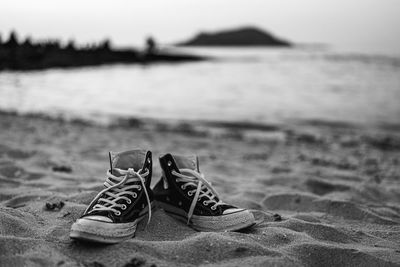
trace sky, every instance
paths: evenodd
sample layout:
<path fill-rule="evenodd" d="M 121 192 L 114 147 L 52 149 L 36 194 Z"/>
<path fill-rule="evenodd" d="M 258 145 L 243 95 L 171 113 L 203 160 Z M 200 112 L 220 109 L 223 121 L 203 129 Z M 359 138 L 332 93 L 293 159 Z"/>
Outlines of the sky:
<path fill-rule="evenodd" d="M 7 38 L 10 31 L 15 28 L 21 38 L 32 35 L 33 39 L 56 38 L 66 41 L 73 38 L 77 43 L 95 42 L 109 37 L 115 46 L 143 46 L 146 36 L 152 36 L 160 43 L 168 44 L 186 39 L 201 31 L 213 31 L 247 25 L 257 26 L 285 39 L 298 43 L 321 43 L 344 49 L 355 50 L 359 49 L 400 54 L 400 0 L 140 0 L 0 0 L 0 34 L 3 40 Z"/>

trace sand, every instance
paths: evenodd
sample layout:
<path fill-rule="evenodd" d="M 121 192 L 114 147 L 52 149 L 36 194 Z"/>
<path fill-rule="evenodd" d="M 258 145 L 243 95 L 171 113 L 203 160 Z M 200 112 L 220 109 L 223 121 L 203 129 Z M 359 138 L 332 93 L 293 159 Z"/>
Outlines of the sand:
<path fill-rule="evenodd" d="M 206 125 L 200 129 L 189 124 L 169 125 L 157 123 L 145 125 L 134 120 L 116 127 L 97 126 L 79 122 L 68 122 L 36 116 L 18 116 L 14 114 L 0 113 L 0 266 L 271 266 L 400 266 L 400 135 L 397 127 L 365 127 L 317 122 L 306 122 L 274 127 L 250 127 L 246 125 Z M 102 187 L 108 162 L 108 150 L 119 151 L 141 147 L 152 150 L 156 163 L 157 155 L 163 152 L 198 154 L 200 158 L 200 167 L 225 201 L 253 210 L 260 224 L 241 232 L 197 232 L 167 215 L 161 210 L 156 210 L 149 226 L 144 220 L 139 226 L 135 238 L 115 245 L 100 245 L 76 242 L 69 238 L 70 225 L 80 216 L 89 202 Z M 158 163 L 154 167 L 153 186 L 160 176 Z"/>

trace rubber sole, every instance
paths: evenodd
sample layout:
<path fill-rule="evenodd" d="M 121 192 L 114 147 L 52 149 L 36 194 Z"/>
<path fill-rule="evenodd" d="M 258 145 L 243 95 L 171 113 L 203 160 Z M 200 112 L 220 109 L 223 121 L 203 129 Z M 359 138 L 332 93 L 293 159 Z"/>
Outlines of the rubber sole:
<path fill-rule="evenodd" d="M 75 239 L 86 241 L 102 243 L 106 243 L 110 244 L 124 241 L 133 237 L 135 233 L 137 224 L 139 222 L 139 218 L 133 222 L 129 223 L 113 223 L 96 221 L 88 219 L 83 218 L 78 220 L 71 226 L 70 238 Z"/>
<path fill-rule="evenodd" d="M 137 225 L 141 220 L 145 218 L 148 213 L 147 207 L 140 216 L 135 221 L 127 223 L 114 223 L 98 221 L 84 218 L 79 219 L 72 225 L 70 233 L 70 238 L 77 240 L 109 244 L 118 243 L 130 239 L 134 237 L 136 231 Z M 152 210 L 154 209 L 154 205 L 152 202 Z"/>
<path fill-rule="evenodd" d="M 247 210 L 242 210 L 237 212 L 229 214 L 218 216 L 203 216 L 193 215 L 189 223 L 189 226 L 198 231 L 211 232 L 217 232 L 236 231 L 245 229 L 254 226 L 256 223 L 255 219 L 252 213 Z M 187 224 L 187 214 L 184 210 L 163 202 L 156 202 L 157 207 L 162 209 L 169 215 Z"/>

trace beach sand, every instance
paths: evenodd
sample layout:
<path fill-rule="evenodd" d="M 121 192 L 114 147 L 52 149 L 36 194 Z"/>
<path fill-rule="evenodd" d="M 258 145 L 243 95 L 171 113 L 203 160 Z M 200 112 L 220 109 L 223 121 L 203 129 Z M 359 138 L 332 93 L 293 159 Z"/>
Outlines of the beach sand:
<path fill-rule="evenodd" d="M 395 127 L 367 128 L 346 125 L 311 122 L 275 127 L 247 127 L 250 125 L 212 125 L 199 129 L 188 124 L 168 125 L 160 124 L 144 125 L 133 120 L 115 127 L 96 126 L 77 121 L 69 122 L 37 116 L 18 116 L 14 114 L 0 113 L 0 266 L 7 266 L 271 266 L 400 266 L 400 142 L 399 129 Z M 212 182 L 224 201 L 254 210 L 259 225 L 241 232 L 198 232 L 168 216 L 161 210 L 156 210 L 149 225 L 143 220 L 139 225 L 135 237 L 128 241 L 113 245 L 100 245 L 73 241 L 69 237 L 70 228 L 102 186 L 108 166 L 108 150 L 121 151 L 136 148 L 144 148 L 152 151 L 155 164 L 152 185 L 156 183 L 161 173 L 157 160 L 159 153 L 168 152 L 199 155 L 201 172 Z"/>

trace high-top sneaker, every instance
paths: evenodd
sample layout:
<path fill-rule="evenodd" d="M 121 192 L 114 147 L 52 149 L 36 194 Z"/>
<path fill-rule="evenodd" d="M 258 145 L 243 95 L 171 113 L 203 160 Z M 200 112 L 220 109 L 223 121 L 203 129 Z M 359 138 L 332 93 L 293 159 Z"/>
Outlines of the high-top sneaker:
<path fill-rule="evenodd" d="M 108 177 L 104 183 L 105 189 L 98 193 L 98 194 L 89 205 L 83 214 L 72 226 L 70 234 L 70 238 L 105 243 L 115 243 L 132 238 L 134 236 L 138 222 L 148 214 L 148 222 L 150 221 L 153 196 L 150 186 L 152 173 L 152 165 L 151 152 L 144 150 L 133 150 L 129 151 L 117 153 L 109 152 L 110 164 L 110 168 L 107 172 Z"/>
<path fill-rule="evenodd" d="M 193 228 L 199 231 L 234 231 L 249 227 L 255 224 L 255 219 L 252 213 L 245 209 L 241 209 L 223 202 L 220 198 L 215 190 L 199 170 L 198 158 L 194 156 L 187 157 L 175 155 L 167 154 L 160 157 L 160 164 L 163 171 L 162 179 L 157 183 L 153 190 L 158 206 L 175 218 L 183 220 Z"/>

